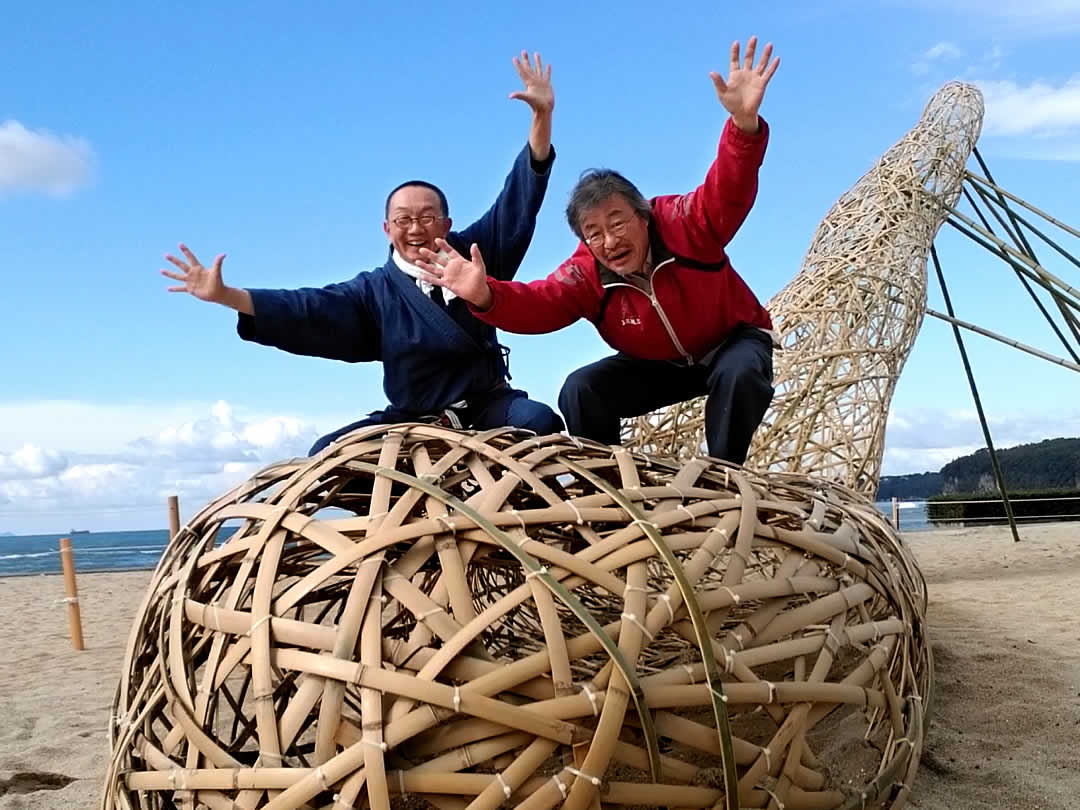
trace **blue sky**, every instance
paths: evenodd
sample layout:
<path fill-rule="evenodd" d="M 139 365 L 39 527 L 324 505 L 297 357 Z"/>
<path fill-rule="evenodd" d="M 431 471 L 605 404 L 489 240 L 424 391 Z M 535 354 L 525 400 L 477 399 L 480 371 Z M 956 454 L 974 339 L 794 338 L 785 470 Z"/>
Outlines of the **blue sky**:
<path fill-rule="evenodd" d="M 510 57 L 537 49 L 554 68 L 556 165 L 533 244 L 518 278 L 546 276 L 574 247 L 562 210 L 579 171 L 596 164 L 619 168 L 649 194 L 685 191 L 700 182 L 725 119 L 706 74 L 726 70 L 729 43 L 755 33 L 773 43 L 781 62 L 762 109 L 773 130 L 755 209 L 729 249 L 735 265 L 764 302 L 796 274 L 815 227 L 828 209 L 918 118 L 929 96 L 949 78 L 974 81 L 985 91 L 988 112 L 979 147 L 1002 184 L 1068 223 L 1080 223 L 1080 71 L 1080 0 L 997 1 L 991 9 L 969 0 L 775 3 L 765 11 L 691 0 L 672 8 L 638 2 L 544 4 L 214 3 L 194 2 L 170 11 L 122 2 L 25 4 L 6 9 L 0 36 L 0 228 L 7 305 L 0 321 L 0 532 L 159 527 L 167 493 L 178 492 L 187 513 L 266 462 L 304 452 L 314 437 L 383 405 L 380 367 L 297 357 L 239 341 L 232 312 L 165 291 L 162 256 L 182 240 L 206 260 L 224 251 L 226 282 L 249 287 L 317 286 L 350 277 L 385 260 L 382 207 L 387 190 L 406 177 L 425 177 L 445 188 L 458 226 L 487 208 L 528 133 L 529 109 L 506 95 L 520 87 Z M 982 442 L 949 328 L 928 319 L 896 391 L 884 472 L 932 470 Z M 999 445 L 1080 433 L 1076 375 L 972 335 L 967 342 Z M 1057 354 L 1063 353 L 1004 265 L 944 231 L 938 242 L 959 316 Z M 552 336 L 509 337 L 514 383 L 552 404 L 567 372 L 607 352 L 587 323 Z M 1076 284 L 1080 274 L 1064 265 L 1054 270 Z M 931 307 L 944 309 L 931 282 Z"/>

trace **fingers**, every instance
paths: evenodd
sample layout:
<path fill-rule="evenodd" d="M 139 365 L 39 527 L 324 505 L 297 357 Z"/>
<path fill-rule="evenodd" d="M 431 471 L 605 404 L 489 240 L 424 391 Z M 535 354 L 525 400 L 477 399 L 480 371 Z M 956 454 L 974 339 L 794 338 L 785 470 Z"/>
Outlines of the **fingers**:
<path fill-rule="evenodd" d="M 179 287 L 168 287 L 166 291 L 172 293 L 177 292 L 181 293 L 188 291 L 186 286 Z"/>
<path fill-rule="evenodd" d="M 519 76 L 523 81 L 528 82 L 534 74 L 527 51 L 523 50 L 520 55 L 513 58 L 513 63 Z"/>
<path fill-rule="evenodd" d="M 190 249 L 185 245 L 181 243 L 178 247 L 193 266 L 201 264 Z"/>
<path fill-rule="evenodd" d="M 436 238 L 435 243 L 439 249 L 447 254 L 449 258 L 462 258 L 460 254 L 443 238 Z"/>
<path fill-rule="evenodd" d="M 187 273 L 190 269 L 189 265 L 185 262 L 167 253 L 164 258 L 168 261 Z"/>
<path fill-rule="evenodd" d="M 780 63 L 779 57 L 772 60 L 772 62 L 767 69 L 763 75 L 764 82 L 768 82 L 776 71 Z"/>
<path fill-rule="evenodd" d="M 486 272 L 486 268 L 479 249 L 476 243 L 473 243 L 470 250 L 472 262 L 481 270 Z"/>
<path fill-rule="evenodd" d="M 212 270 L 214 273 L 221 274 L 222 264 L 225 258 L 225 254 L 219 254 L 214 260 L 212 267 Z"/>
<path fill-rule="evenodd" d="M 762 54 L 762 57 L 755 70 L 759 75 L 763 75 L 769 64 L 773 48 L 772 43 L 767 43 Z"/>
<path fill-rule="evenodd" d="M 711 71 L 709 75 L 712 80 L 718 96 L 721 96 L 727 92 L 727 87 L 726 83 L 719 73 Z"/>
<path fill-rule="evenodd" d="M 740 70 L 740 45 L 738 39 L 732 43 L 730 57 L 730 72 L 734 72 Z"/>
<path fill-rule="evenodd" d="M 160 270 L 161 275 L 176 281 L 186 282 L 186 275 L 181 275 L 171 271 L 164 269 Z"/>
<path fill-rule="evenodd" d="M 415 262 L 416 266 L 422 270 L 425 274 L 430 276 L 433 278 L 441 278 L 443 270 L 441 266 L 430 261 L 426 261 L 421 258 Z M 426 280 L 431 280 L 430 278 Z"/>
<path fill-rule="evenodd" d="M 527 83 L 537 79 L 549 79 L 551 74 L 550 64 L 545 68 L 540 52 L 534 52 L 531 60 L 527 51 L 523 50 L 520 55 L 511 59 L 521 79 Z"/>
<path fill-rule="evenodd" d="M 743 66 L 744 70 L 752 70 L 754 63 L 754 57 L 756 50 L 757 40 L 757 36 L 751 36 L 747 44 Z"/>

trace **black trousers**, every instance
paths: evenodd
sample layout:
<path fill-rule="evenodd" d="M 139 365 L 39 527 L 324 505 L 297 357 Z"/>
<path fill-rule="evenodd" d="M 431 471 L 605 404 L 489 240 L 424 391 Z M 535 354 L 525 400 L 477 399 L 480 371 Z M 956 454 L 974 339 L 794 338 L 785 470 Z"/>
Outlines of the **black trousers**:
<path fill-rule="evenodd" d="M 620 443 L 620 419 L 642 415 L 662 407 L 706 395 L 705 432 L 709 455 L 738 464 L 744 463 L 752 436 L 764 416 L 774 394 L 771 338 L 760 330 L 743 326 L 734 332 L 722 345 L 697 364 L 690 366 L 673 362 L 638 359 L 619 353 L 571 372 L 561 389 L 558 403 L 570 435 L 610 444 Z"/>
<path fill-rule="evenodd" d="M 528 398 L 527 392 L 507 386 L 487 397 L 476 399 L 461 415 L 465 428 L 483 430 L 496 427 L 511 426 L 530 430 L 541 436 L 561 432 L 565 426 L 557 413 L 548 405 Z M 388 409 L 370 414 L 365 418 L 344 426 L 318 439 L 309 451 L 309 456 L 316 454 L 344 435 L 361 427 L 399 422 L 425 421 L 424 417 Z"/>

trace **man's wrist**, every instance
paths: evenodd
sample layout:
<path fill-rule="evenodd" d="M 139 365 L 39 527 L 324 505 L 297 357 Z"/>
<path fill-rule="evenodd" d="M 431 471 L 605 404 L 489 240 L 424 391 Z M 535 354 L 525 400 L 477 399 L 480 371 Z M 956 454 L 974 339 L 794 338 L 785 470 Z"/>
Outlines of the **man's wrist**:
<path fill-rule="evenodd" d="M 478 297 L 478 301 L 472 302 L 474 308 L 480 312 L 485 312 L 491 309 L 494 303 L 494 296 L 491 289 L 490 284 L 485 284 L 483 291 Z"/>
<path fill-rule="evenodd" d="M 738 116 L 732 115 L 732 121 L 737 128 L 748 134 L 757 134 L 760 128 L 760 118 L 756 113 L 751 116 Z"/>
<path fill-rule="evenodd" d="M 216 302 L 227 307 L 248 315 L 254 315 L 254 311 L 252 298 L 250 294 L 246 289 L 225 286 Z"/>

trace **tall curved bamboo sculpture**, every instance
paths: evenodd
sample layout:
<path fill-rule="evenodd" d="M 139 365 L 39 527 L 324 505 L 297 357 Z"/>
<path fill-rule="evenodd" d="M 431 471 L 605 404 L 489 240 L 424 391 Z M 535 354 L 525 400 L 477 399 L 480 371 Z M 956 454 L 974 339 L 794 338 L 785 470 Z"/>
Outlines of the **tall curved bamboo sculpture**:
<path fill-rule="evenodd" d="M 800 273 L 768 303 L 781 343 L 774 357 L 776 395 L 762 425 L 753 439 L 747 466 L 803 473 L 839 482 L 870 495 L 878 486 L 888 410 L 895 386 L 918 333 L 926 307 L 927 259 L 935 236 L 961 192 L 966 162 L 980 134 L 984 107 L 981 93 L 972 85 L 952 81 L 940 89 L 928 103 L 918 124 L 894 145 L 829 211 L 814 236 Z M 626 423 L 626 443 L 647 453 L 687 458 L 703 453 L 703 399 L 679 404 Z"/>

